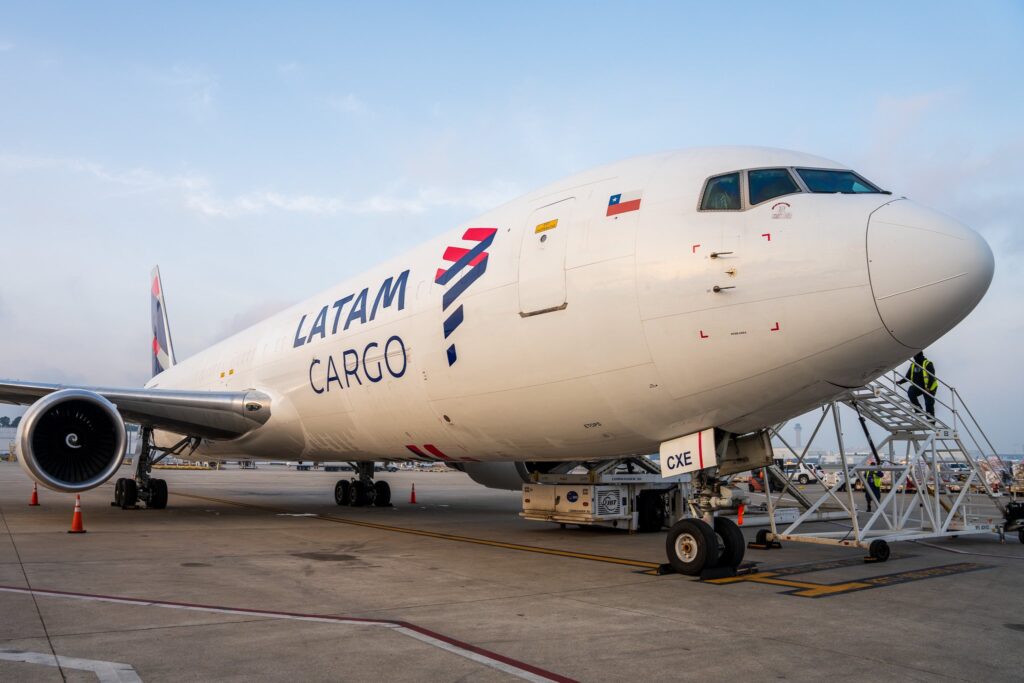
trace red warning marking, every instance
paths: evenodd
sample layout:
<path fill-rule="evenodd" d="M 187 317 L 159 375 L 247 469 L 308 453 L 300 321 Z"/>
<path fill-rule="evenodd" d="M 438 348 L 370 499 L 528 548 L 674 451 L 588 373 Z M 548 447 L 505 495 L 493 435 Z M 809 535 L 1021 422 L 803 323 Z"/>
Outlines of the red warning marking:
<path fill-rule="evenodd" d="M 703 330 L 700 330 L 700 338 L 703 339 L 709 338 L 709 335 L 706 335 Z"/>
<path fill-rule="evenodd" d="M 441 459 L 446 460 L 452 460 L 445 454 L 432 444 L 425 444 L 424 447 L 429 453 Z"/>
<path fill-rule="evenodd" d="M 764 233 L 760 236 L 767 238 L 767 241 L 771 242 L 771 234 L 769 233 Z"/>
<path fill-rule="evenodd" d="M 694 244 L 692 247 L 692 253 L 695 253 L 697 249 L 702 245 L 700 244 Z"/>
<path fill-rule="evenodd" d="M 703 431 L 698 437 L 698 443 L 699 465 L 700 469 L 703 469 Z"/>
<path fill-rule="evenodd" d="M 780 327 L 779 322 L 775 322 L 774 328 L 773 326 L 770 330 L 771 331 L 779 331 L 780 329 Z"/>
<path fill-rule="evenodd" d="M 431 458 L 424 453 L 415 445 L 406 445 L 406 448 L 413 453 L 421 458 L 429 460 Z"/>

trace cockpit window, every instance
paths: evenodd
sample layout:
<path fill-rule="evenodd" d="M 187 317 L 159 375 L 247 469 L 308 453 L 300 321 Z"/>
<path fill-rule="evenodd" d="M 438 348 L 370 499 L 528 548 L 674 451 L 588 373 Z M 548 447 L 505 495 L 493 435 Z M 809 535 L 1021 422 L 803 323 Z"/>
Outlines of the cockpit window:
<path fill-rule="evenodd" d="M 710 178 L 707 182 L 700 206 L 701 210 L 719 211 L 724 210 L 741 210 L 740 189 L 740 173 L 736 172 Z"/>
<path fill-rule="evenodd" d="M 832 170 L 799 168 L 795 169 L 810 191 L 816 193 L 842 193 L 846 194 L 863 193 L 882 193 L 884 192 L 852 171 L 844 170 Z"/>
<path fill-rule="evenodd" d="M 775 168 L 773 169 L 765 169 L 751 170 L 747 172 L 748 180 L 749 201 L 750 205 L 755 205 L 779 196 L 800 192 L 799 188 L 787 169 L 783 168 Z"/>

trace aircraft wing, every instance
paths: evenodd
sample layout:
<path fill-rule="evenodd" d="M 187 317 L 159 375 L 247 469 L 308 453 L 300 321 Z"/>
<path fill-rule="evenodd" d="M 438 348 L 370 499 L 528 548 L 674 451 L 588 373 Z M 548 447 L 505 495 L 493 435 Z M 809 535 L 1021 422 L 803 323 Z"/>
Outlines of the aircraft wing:
<path fill-rule="evenodd" d="M 104 397 L 115 405 L 125 421 L 190 436 L 217 439 L 229 439 L 238 437 L 266 423 L 270 416 L 271 397 L 257 390 L 238 391 L 198 391 L 155 389 L 132 389 L 79 386 L 0 380 L 0 403 L 27 405 L 49 394 L 64 389 L 76 389 L 93 392 Z"/>

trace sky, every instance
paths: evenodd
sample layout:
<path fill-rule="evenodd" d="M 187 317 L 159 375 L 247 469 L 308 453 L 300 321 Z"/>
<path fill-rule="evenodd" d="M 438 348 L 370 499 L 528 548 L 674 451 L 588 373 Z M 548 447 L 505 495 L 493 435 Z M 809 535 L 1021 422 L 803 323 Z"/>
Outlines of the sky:
<path fill-rule="evenodd" d="M 1024 4 L 1017 2 L 702 3 L 442 2 L 425 3 L 4 3 L 0 15 L 0 378 L 138 387 L 150 376 L 148 274 L 155 263 L 161 267 L 179 359 L 526 191 L 590 167 L 635 155 L 699 145 L 752 144 L 795 149 L 842 161 L 884 187 L 948 213 L 983 233 L 996 255 L 996 274 L 988 295 L 969 318 L 928 350 L 944 379 L 957 387 L 1002 453 L 1024 450 L 1020 389 L 1024 375 L 1018 352 L 1024 319 Z"/>

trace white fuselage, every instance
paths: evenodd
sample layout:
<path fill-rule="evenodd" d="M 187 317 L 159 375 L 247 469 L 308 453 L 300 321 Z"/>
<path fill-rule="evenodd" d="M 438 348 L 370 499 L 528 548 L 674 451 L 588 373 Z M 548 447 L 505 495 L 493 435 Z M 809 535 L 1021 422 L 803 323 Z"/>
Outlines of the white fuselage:
<path fill-rule="evenodd" d="M 799 153 L 755 148 L 709 148 L 638 158 L 568 178 L 493 210 L 397 258 L 288 309 L 174 366 L 149 382 L 152 388 L 260 390 L 272 397 L 272 418 L 263 426 L 236 441 L 203 442 L 200 454 L 328 461 L 401 459 L 502 460 L 570 460 L 655 452 L 660 442 L 711 426 L 741 434 L 800 414 L 850 387 L 860 386 L 938 338 L 967 314 L 984 293 L 991 276 L 991 252 L 976 234 L 951 219 L 889 194 L 789 194 L 740 211 L 699 211 L 700 194 L 708 177 L 736 170 L 770 167 L 844 168 L 837 163 Z M 639 198 L 639 208 L 617 212 L 608 208 L 615 195 L 623 205 Z"/>

